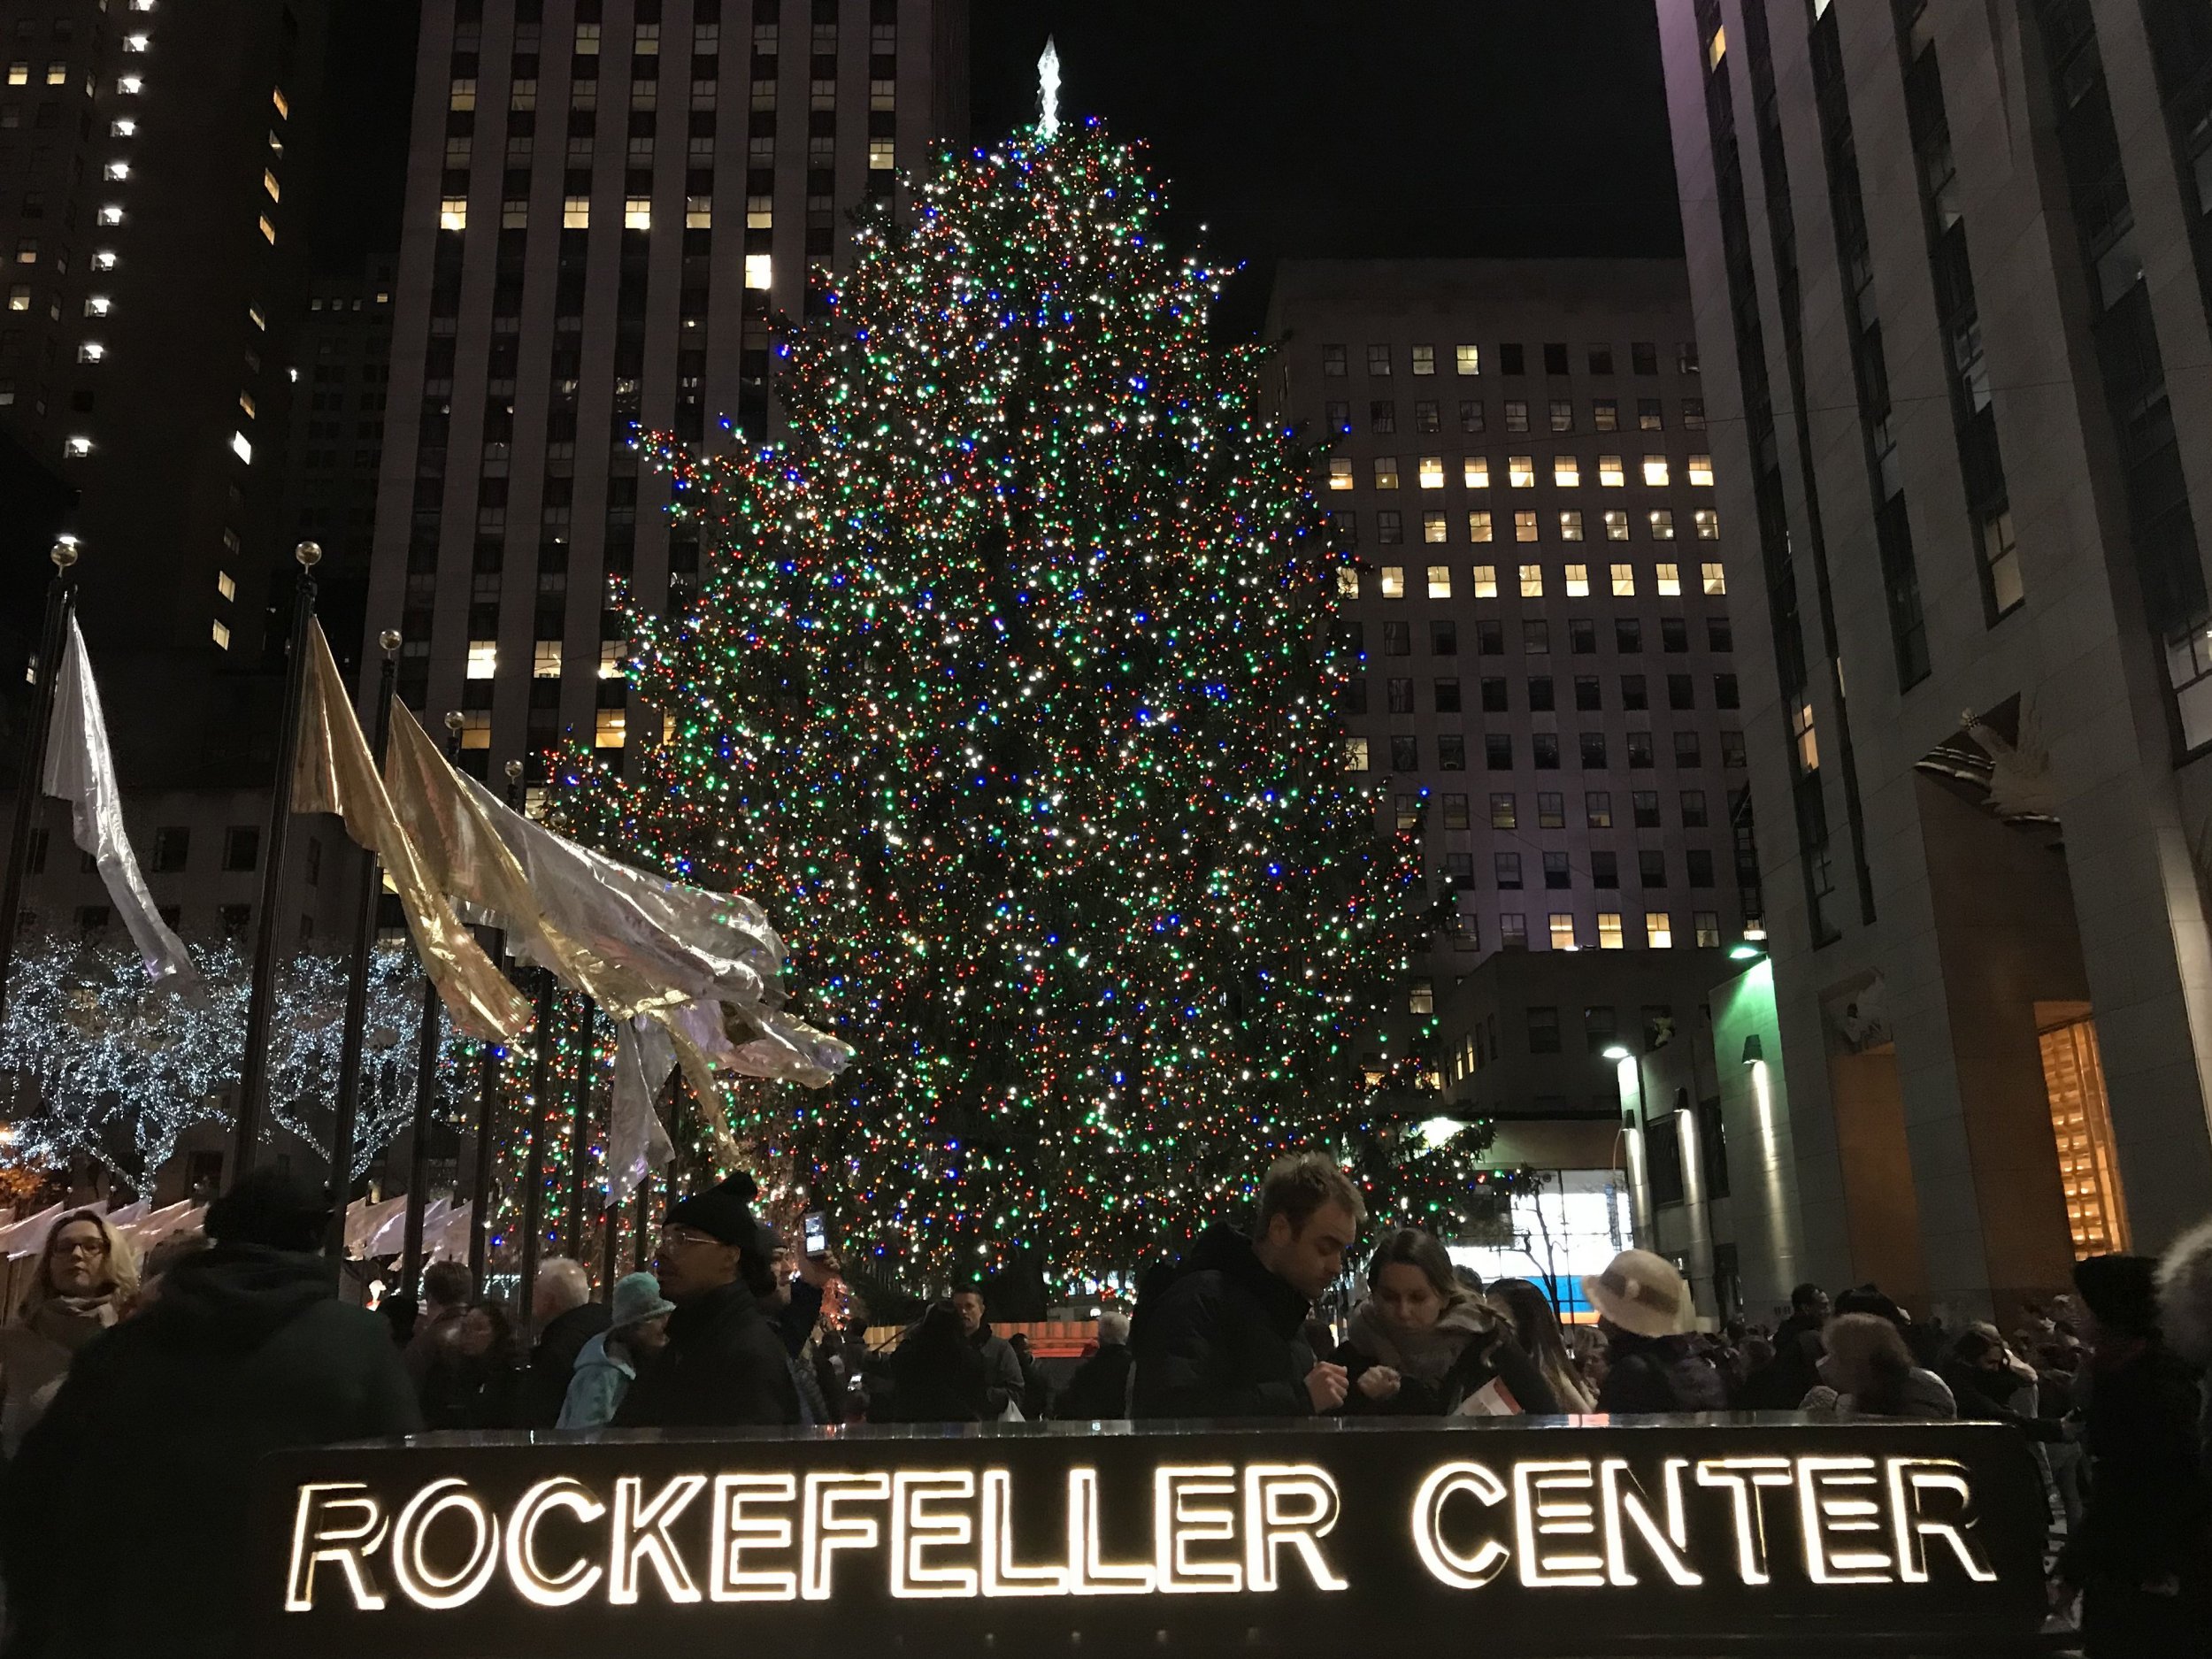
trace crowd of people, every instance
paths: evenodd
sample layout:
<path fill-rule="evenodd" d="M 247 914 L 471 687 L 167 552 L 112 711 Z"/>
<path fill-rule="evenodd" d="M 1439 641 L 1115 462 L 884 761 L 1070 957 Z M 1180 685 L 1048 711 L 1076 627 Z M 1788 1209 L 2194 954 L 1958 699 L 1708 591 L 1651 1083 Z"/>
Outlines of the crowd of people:
<path fill-rule="evenodd" d="M 2017 1331 L 1918 1321 L 1870 1285 L 1837 1294 L 1802 1285 L 1772 1330 L 1740 1321 L 1697 1333 L 1687 1285 L 1672 1262 L 1631 1248 L 1580 1286 L 1594 1320 L 1563 1324 L 1547 1290 L 1525 1279 L 1480 1283 L 1424 1231 L 1392 1229 L 1363 1253 L 1363 1293 L 1335 1323 L 1316 1316 L 1344 1279 L 1367 1223 L 1356 1188 L 1330 1159 L 1304 1155 L 1267 1171 L 1250 1225 L 1216 1225 L 1143 1280 L 1133 1315 L 1103 1313 L 1092 1348 L 1057 1386 L 1019 1333 L 998 1334 L 977 1286 L 927 1306 L 895 1342 L 872 1350 L 831 1257 L 791 1252 L 757 1217 L 743 1176 L 670 1205 L 651 1271 L 622 1277 L 602 1302 L 581 1264 L 555 1257 L 537 1271 L 526 1315 L 482 1293 L 457 1263 L 432 1263 L 415 1299 L 394 1295 L 374 1313 L 341 1302 L 321 1254 L 328 1202 L 280 1172 L 256 1171 L 208 1209 L 205 1237 L 166 1242 L 144 1263 L 99 1214 L 67 1215 L 49 1235 L 26 1303 L 0 1332 L 0 1540 L 10 1659 L 142 1652 L 152 1635 L 173 1653 L 225 1653 L 244 1622 L 241 1550 L 255 1460 L 281 1448 L 434 1431 L 1078 1420 L 1633 1414 L 1766 1409 L 1848 1417 L 1977 1418 L 2011 1424 L 2034 1445 L 2052 1492 L 2058 1599 L 2079 1594 L 2090 1653 L 2195 1654 L 2208 1647 L 2206 1551 L 2212 1542 L 2202 1372 L 2212 1358 L 2212 1229 L 2181 1242 L 2164 1263 L 2119 1255 L 2080 1263 L 2072 1295 L 2028 1308 Z"/>

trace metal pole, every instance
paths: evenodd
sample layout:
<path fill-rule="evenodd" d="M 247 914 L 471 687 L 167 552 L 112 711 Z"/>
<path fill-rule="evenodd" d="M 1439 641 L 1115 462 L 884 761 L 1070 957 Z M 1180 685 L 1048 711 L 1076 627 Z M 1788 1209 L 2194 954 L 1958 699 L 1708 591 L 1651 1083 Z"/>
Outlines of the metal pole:
<path fill-rule="evenodd" d="M 565 1250 L 580 1261 L 584 1246 L 585 1155 L 589 1121 L 595 1057 L 595 1004 L 588 996 L 580 998 L 578 1077 L 575 1083 L 570 1142 L 571 1162 L 564 1243 Z"/>
<path fill-rule="evenodd" d="M 649 1271 L 649 1263 L 654 1259 L 647 1240 L 653 1178 L 649 1171 L 642 1178 L 635 1192 L 633 1240 L 633 1271 Z"/>
<path fill-rule="evenodd" d="M 50 582 L 35 662 L 36 675 L 15 803 L 14 820 L 4 884 L 0 888 L 0 1026 L 4 1026 L 15 947 L 19 927 L 22 895 L 42 784 L 42 772 L 59 664 L 76 594 L 71 572 L 80 553 L 74 537 L 58 539 L 50 552 L 56 573 Z"/>
<path fill-rule="evenodd" d="M 316 587 L 313 572 L 323 554 L 317 542 L 302 541 L 294 553 L 301 572 L 297 585 L 264 861 L 255 959 L 243 1052 L 233 1167 L 234 1181 L 254 1167 L 267 1094 L 267 1054 L 273 1002 L 276 944 L 285 851 L 291 816 L 290 799 L 303 693 L 307 632 L 314 614 Z"/>
<path fill-rule="evenodd" d="M 325 1254 L 342 1261 L 344 1254 L 345 1217 L 352 1185 L 351 1163 L 356 1142 L 370 964 L 375 941 L 378 904 L 381 891 L 380 865 L 374 853 L 364 850 L 362 879 L 348 985 L 336 1102 L 333 1124 L 330 1158 L 333 1211 Z M 373 756 L 380 769 L 388 744 L 396 669 L 396 654 L 403 640 L 397 631 L 385 630 L 379 638 L 385 655 L 380 675 Z"/>
<path fill-rule="evenodd" d="M 489 1224 L 494 1187 L 493 1179 L 494 1139 L 497 1120 L 497 1062 L 492 1043 L 486 1043 L 480 1050 L 479 1111 L 476 1131 L 476 1153 L 472 1200 L 470 1263 L 472 1278 L 480 1294 L 484 1292 L 488 1264 Z M 518 805 L 523 766 L 518 760 L 507 764 L 509 805 Z M 457 743 L 465 720 L 456 711 L 446 716 L 450 743 Z M 503 936 L 496 930 L 490 934 L 488 951 L 495 960 L 503 960 L 504 947 Z"/>
<path fill-rule="evenodd" d="M 618 1203 L 611 1202 L 602 1210 L 602 1244 L 600 1282 L 602 1292 L 611 1299 L 614 1282 L 617 1277 L 620 1218 Z"/>
<path fill-rule="evenodd" d="M 535 1025 L 535 1057 L 529 1118 L 529 1148 L 524 1180 L 522 1248 L 516 1324 L 527 1334 L 534 1325 L 534 1286 L 541 1250 L 543 1220 L 546 1149 L 550 1126 L 549 1111 L 555 1033 L 557 983 L 549 969 L 537 969 L 538 985 Z"/>
<path fill-rule="evenodd" d="M 411 1131 L 411 1155 L 403 1249 L 402 1293 L 419 1296 L 423 1261 L 423 1234 L 427 1201 L 428 1139 L 432 1102 L 434 1099 L 441 1040 L 441 1006 L 434 984 L 425 977 L 419 1032 L 418 1086 Z M 449 759 L 457 757 L 462 717 L 457 712 L 447 716 Z"/>

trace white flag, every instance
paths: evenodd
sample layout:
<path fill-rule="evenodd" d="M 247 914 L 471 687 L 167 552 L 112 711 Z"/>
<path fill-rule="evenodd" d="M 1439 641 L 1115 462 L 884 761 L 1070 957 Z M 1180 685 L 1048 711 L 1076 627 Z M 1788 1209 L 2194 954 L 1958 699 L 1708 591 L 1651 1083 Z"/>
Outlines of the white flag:
<path fill-rule="evenodd" d="M 609 1208 L 626 1200 L 649 1174 L 674 1160 L 674 1149 L 655 1104 L 677 1062 L 673 1043 L 660 1025 L 649 1016 L 617 1023 L 617 1050 L 606 1154 L 610 1186 Z"/>
<path fill-rule="evenodd" d="M 125 829 L 121 801 L 101 703 L 78 625 L 73 614 L 57 680 L 43 776 L 43 793 L 72 802 L 74 844 L 94 858 L 104 885 L 139 951 L 150 978 L 157 984 L 173 979 L 180 988 L 197 985 L 199 978 L 180 940 L 160 918 L 144 882 Z"/>

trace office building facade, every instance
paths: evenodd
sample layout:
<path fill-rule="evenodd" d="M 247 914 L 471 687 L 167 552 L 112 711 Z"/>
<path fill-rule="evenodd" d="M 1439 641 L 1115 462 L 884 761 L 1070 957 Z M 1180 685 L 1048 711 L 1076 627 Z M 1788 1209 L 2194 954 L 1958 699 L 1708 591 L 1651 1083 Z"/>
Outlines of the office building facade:
<path fill-rule="evenodd" d="M 2212 252 L 2201 109 L 2212 34 L 2200 9 L 2161 0 L 2035 0 L 1982 8 L 1903 0 L 1690 0 L 1659 11 L 1673 140 L 1723 509 L 1745 550 L 1734 565 L 1746 736 L 1760 822 L 1797 1232 L 1777 1243 L 1801 1278 L 1880 1283 L 1906 1299 L 1981 1315 L 2061 1286 L 2076 1256 L 2162 1245 L 2212 1203 L 2212 952 L 2202 893 L 2212 800 L 2212 635 L 2197 507 L 2212 486 L 2212 388 L 2181 370 L 2208 360 Z"/>
<path fill-rule="evenodd" d="M 537 779 L 544 751 L 571 733 L 612 755 L 630 741 L 621 605 L 679 606 L 695 588 L 700 550 L 693 533 L 670 533 L 667 487 L 632 442 L 640 427 L 710 447 L 758 442 L 774 432 L 771 364 L 774 319 L 804 314 L 809 269 L 845 257 L 851 211 L 869 203 L 901 204 L 901 174 L 964 130 L 965 13 L 962 0 L 482 0 L 434 9 L 422 30 L 367 626 L 403 633 L 402 692 L 417 707 L 465 711 L 464 760 L 480 772 L 521 757 Z"/>
<path fill-rule="evenodd" d="M 1363 655 L 1346 714 L 1349 766 L 1383 778 L 1380 831 L 1417 833 L 1431 891 L 1451 898 L 1445 924 L 1425 941 L 1402 1003 L 1409 1033 L 1438 1012 L 1455 981 L 1498 950 L 1693 952 L 1737 940 L 1761 915 L 1744 766 L 1724 522 L 1683 271 L 1676 261 L 1286 261 L 1278 276 L 1267 328 L 1279 345 L 1274 392 L 1287 419 L 1317 446 L 1316 488 L 1354 559 L 1340 573 L 1340 626 Z M 1440 1087 L 1457 1088 L 1474 1066 L 1466 1034 L 1444 1024 L 1431 1039 L 1430 1068 Z M 1542 1107 L 1542 1116 L 1616 1123 L 1609 1068 L 1592 1087 Z M 1485 1103 L 1524 1117 L 1538 1111 L 1533 1099 Z"/>

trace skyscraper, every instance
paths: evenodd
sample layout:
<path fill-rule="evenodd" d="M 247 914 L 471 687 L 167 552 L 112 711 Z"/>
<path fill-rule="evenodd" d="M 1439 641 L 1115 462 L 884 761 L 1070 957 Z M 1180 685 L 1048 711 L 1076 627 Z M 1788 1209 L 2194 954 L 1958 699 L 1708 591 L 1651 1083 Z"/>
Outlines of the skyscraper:
<path fill-rule="evenodd" d="M 629 741 L 620 596 L 672 606 L 696 583 L 696 537 L 669 533 L 665 488 L 630 442 L 640 425 L 697 443 L 757 442 L 772 433 L 772 319 L 804 310 L 808 266 L 840 258 L 852 209 L 900 195 L 898 174 L 965 129 L 965 4 L 958 0 L 465 0 L 424 19 L 368 616 L 371 631 L 396 626 L 404 636 L 401 687 L 412 703 L 465 710 L 465 758 L 475 768 L 541 752 L 571 730 L 609 752 Z"/>
<path fill-rule="evenodd" d="M 2208 361 L 2212 243 L 2203 105 L 2212 25 L 2178 0 L 2032 0 L 2000 6 L 1701 0 L 1659 9 L 1675 151 L 1724 512 L 1748 541 L 1736 564 L 1746 733 L 1763 841 L 1803 1278 L 1855 1280 L 1973 1311 L 2062 1286 L 2074 1256 L 2161 1244 L 2203 1214 L 2211 1187 L 2212 949 L 2204 899 L 2212 715 L 2212 613 L 2194 506 L 2212 487 L 2212 405 L 2193 367 Z"/>

